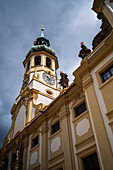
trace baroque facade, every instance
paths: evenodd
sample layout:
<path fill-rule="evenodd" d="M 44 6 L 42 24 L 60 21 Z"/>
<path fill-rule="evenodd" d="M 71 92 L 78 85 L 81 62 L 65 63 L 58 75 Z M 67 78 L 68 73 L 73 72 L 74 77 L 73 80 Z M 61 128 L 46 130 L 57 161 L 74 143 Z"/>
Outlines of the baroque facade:
<path fill-rule="evenodd" d="M 41 36 L 35 40 L 34 44 L 28 53 L 23 63 L 25 68 L 25 72 L 22 87 L 19 95 L 11 110 L 12 118 L 12 124 L 8 134 L 4 140 L 3 146 L 0 150 L 0 169 L 23 170 L 77 170 L 113 170 L 113 91 L 113 29 L 112 31 L 113 24 L 112 1 L 95 0 L 92 9 L 98 14 L 98 18 L 102 20 L 101 30 L 93 40 L 93 51 L 90 50 L 81 42 L 81 50 L 78 56 L 82 58 L 80 66 L 73 72 L 75 78 L 72 84 L 67 88 L 68 80 L 66 74 L 61 73 L 62 77 L 59 83 L 64 87 L 63 90 L 57 87 L 57 77 L 56 72 L 58 68 L 58 61 L 54 50 L 51 50 L 49 41 L 44 36 L 44 28 L 41 29 Z"/>

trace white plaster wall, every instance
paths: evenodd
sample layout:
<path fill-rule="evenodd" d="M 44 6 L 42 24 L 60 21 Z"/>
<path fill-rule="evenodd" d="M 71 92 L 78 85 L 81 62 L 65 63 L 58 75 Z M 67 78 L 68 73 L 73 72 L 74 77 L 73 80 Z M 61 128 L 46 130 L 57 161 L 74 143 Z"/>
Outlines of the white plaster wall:
<path fill-rule="evenodd" d="M 59 94 L 60 92 L 58 90 L 52 89 L 52 88 L 45 85 L 41 83 L 36 81 L 37 80 L 33 80 L 33 88 L 38 90 L 43 93 L 47 93 L 46 92 L 47 89 L 53 92 L 53 97 L 56 98 Z"/>
<path fill-rule="evenodd" d="M 52 59 L 53 66 L 54 74 L 55 76 L 55 60 Z"/>
<path fill-rule="evenodd" d="M 37 152 L 38 151 L 35 151 L 31 154 L 30 159 L 30 165 L 34 165 L 32 164 L 36 163 L 37 157 L 38 157 Z"/>
<path fill-rule="evenodd" d="M 20 109 L 16 118 L 14 130 L 13 137 L 14 137 L 16 133 L 20 130 L 23 130 L 24 126 L 25 113 L 26 109 L 25 111 L 25 107 L 23 104 Z"/>
<path fill-rule="evenodd" d="M 104 121 L 106 130 L 108 134 L 108 139 L 109 137 L 110 144 L 112 148 L 112 152 L 113 150 L 113 136 L 110 126 L 108 125 L 109 121 L 106 115 L 104 115 L 108 112 L 107 111 L 102 95 L 101 90 L 99 88 L 99 84 L 95 73 L 113 57 L 113 52 L 108 55 L 110 56 L 108 56 L 99 64 L 91 71 L 91 73 L 93 80 L 94 84 L 94 88 L 96 93 L 100 108 L 101 112 L 102 112 L 102 116 Z"/>
<path fill-rule="evenodd" d="M 29 88 L 33 88 L 33 81 L 29 84 Z"/>
<path fill-rule="evenodd" d="M 31 74 L 30 72 L 29 81 L 30 82 L 31 81 L 34 74 L 34 72 L 32 72 Z"/>
<path fill-rule="evenodd" d="M 77 123 L 76 130 L 77 135 L 80 136 L 84 135 L 85 134 L 89 131 L 90 126 L 89 121 L 87 118 L 85 118 L 83 119 Z"/>
<path fill-rule="evenodd" d="M 36 110 L 33 106 L 32 108 L 32 120 L 35 116 L 35 110 Z"/>
<path fill-rule="evenodd" d="M 53 153 L 59 150 L 61 144 L 60 137 L 57 136 L 57 137 L 52 140 L 51 145 L 51 152 L 53 152 Z"/>
<path fill-rule="evenodd" d="M 75 149 L 76 141 L 75 137 L 74 126 L 72 120 L 72 108 L 73 102 L 72 102 L 70 103 L 69 104 L 70 118 L 71 130 L 72 134 L 73 148 L 74 154 L 74 158 L 75 162 L 76 170 L 78 170 L 78 163 L 76 153 L 76 147 Z"/>
<path fill-rule="evenodd" d="M 43 64 L 42 68 L 44 69 L 44 65 L 45 55 L 43 53 Z"/>
<path fill-rule="evenodd" d="M 39 94 L 38 95 L 38 99 L 37 97 L 36 104 L 38 104 L 42 103 L 46 105 L 47 105 L 53 101 L 53 100 Z"/>

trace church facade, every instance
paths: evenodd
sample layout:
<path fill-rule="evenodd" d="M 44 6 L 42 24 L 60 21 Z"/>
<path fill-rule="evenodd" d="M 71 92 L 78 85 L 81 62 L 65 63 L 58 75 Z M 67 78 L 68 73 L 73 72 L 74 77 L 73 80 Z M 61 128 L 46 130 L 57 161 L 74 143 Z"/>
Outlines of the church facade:
<path fill-rule="evenodd" d="M 22 87 L 19 95 L 11 110 L 12 118 L 12 123 L 8 134 L 4 140 L 3 146 L 0 150 L 0 170 L 77 170 L 113 170 L 113 32 L 112 28 L 113 26 L 112 1 L 107 2 L 105 1 L 95 0 L 93 4 L 93 9 L 97 14 L 98 18 L 102 20 L 101 30 L 95 37 L 93 41 L 93 51 L 90 50 L 81 42 L 81 50 L 78 56 L 82 58 L 80 66 L 72 73 L 75 77 L 73 83 L 67 87 L 68 78 L 61 79 L 60 83 L 64 88 L 58 88 L 57 77 L 58 61 L 54 50 L 51 49 L 49 41 L 44 36 L 44 27 L 41 28 L 41 36 L 35 40 L 34 44 L 26 56 L 24 62 L 25 72 Z"/>

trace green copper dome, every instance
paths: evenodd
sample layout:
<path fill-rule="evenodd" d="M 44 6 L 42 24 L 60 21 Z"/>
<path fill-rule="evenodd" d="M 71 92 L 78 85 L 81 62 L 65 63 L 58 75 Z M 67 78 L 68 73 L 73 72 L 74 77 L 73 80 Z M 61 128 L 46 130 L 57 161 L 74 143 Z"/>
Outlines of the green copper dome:
<path fill-rule="evenodd" d="M 26 57 L 27 58 L 31 53 L 41 51 L 45 51 L 50 54 L 54 56 L 56 56 L 55 51 L 53 50 L 49 47 L 50 45 L 49 40 L 47 40 L 44 36 L 44 29 L 42 24 L 41 33 L 40 37 L 35 40 L 34 43 L 34 44 L 27 54 Z"/>

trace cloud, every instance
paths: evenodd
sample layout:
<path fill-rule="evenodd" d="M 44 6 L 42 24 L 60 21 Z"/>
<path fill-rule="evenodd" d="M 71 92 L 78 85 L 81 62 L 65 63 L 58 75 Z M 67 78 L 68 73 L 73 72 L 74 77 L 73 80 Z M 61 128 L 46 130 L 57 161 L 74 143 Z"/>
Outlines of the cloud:
<path fill-rule="evenodd" d="M 0 126 L 0 131 L 2 136 L 5 137 L 10 127 L 11 123 L 11 118 L 10 111 L 15 99 L 18 95 L 21 88 L 24 72 L 23 61 L 25 58 L 25 56 L 33 44 L 33 42 L 40 34 L 40 30 L 42 23 L 45 29 L 44 33 L 46 38 L 50 40 L 51 48 L 55 50 L 58 57 L 60 69 L 59 67 L 58 71 L 58 78 L 60 78 L 59 74 L 60 70 L 67 73 L 69 75 L 70 83 L 73 81 L 74 77 L 72 76 L 72 72 L 77 68 L 81 60 L 78 55 L 80 48 L 80 42 L 83 41 L 90 49 L 93 38 L 99 30 L 99 25 L 100 21 L 97 20 L 95 15 L 93 11 L 91 11 L 92 2 L 89 0 L 83 1 L 85 0 L 64 0 L 32 0 L 21 0 L 17 1 L 13 0 L 7 0 L 3 1 L 0 1 L 0 45 L 0 80 L 0 114 L 2 122 Z M 2 137 L 1 143 L 3 139 Z"/>

